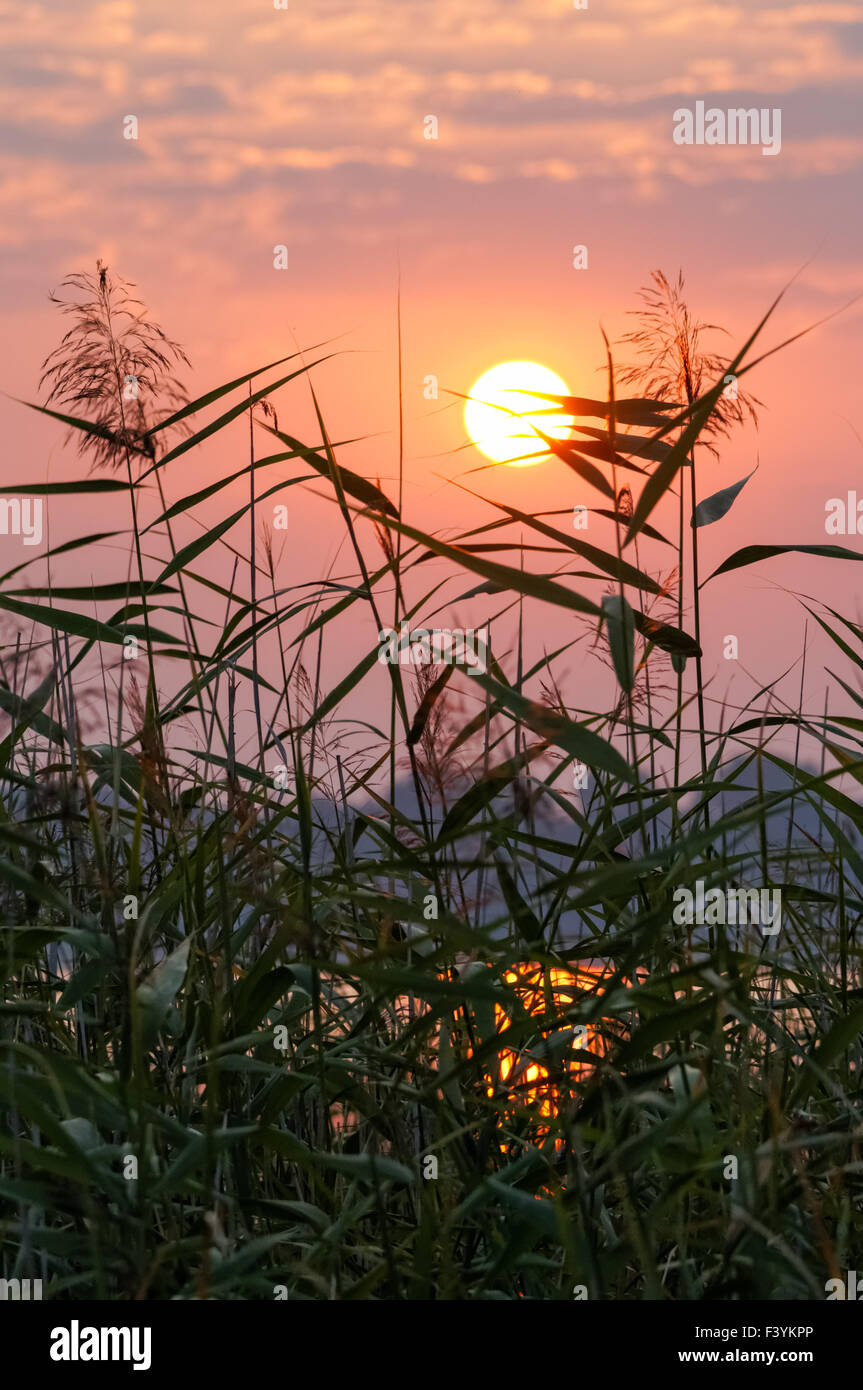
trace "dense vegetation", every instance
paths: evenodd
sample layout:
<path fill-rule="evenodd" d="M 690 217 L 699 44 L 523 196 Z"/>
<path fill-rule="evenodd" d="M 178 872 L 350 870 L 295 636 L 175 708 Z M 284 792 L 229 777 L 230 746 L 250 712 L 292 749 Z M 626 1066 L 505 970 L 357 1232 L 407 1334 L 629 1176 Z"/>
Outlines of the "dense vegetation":
<path fill-rule="evenodd" d="M 747 502 L 738 485 L 697 501 L 697 461 L 755 408 L 743 388 L 764 322 L 730 362 L 707 354 L 677 286 L 656 277 L 634 336 L 608 356 L 607 398 L 549 400 L 549 410 L 577 416 L 571 440 L 527 439 L 594 500 L 589 531 L 490 502 L 488 523 L 444 542 L 402 518 L 400 502 L 338 461 L 319 410 L 320 438 L 310 446 L 279 429 L 276 391 L 314 364 L 296 354 L 187 403 L 176 378 L 183 356 L 102 266 L 67 283 L 68 336 L 46 367 L 48 405 L 97 467 L 78 483 L 19 485 L 30 497 L 126 491 L 131 509 L 131 570 L 104 586 L 26 585 L 29 554 L 3 577 L 0 883 L 4 988 L 0 1011 L 0 1277 L 42 1278 L 50 1299 L 823 1299 L 825 1282 L 854 1265 L 861 1229 L 861 814 L 863 629 L 838 612 L 809 605 L 810 620 L 835 644 L 843 704 L 817 714 L 788 704 L 774 682 L 742 713 L 704 698 L 700 614 L 724 574 L 792 547 L 747 547 L 708 577 L 698 574 L 698 532 Z M 361 617 L 371 633 L 448 608 L 440 585 L 456 575 L 492 626 L 487 671 L 379 663 L 377 645 L 327 689 L 339 620 Z M 284 587 L 260 503 L 311 477 L 328 488 L 355 558 L 355 574 Z M 163 486 L 172 462 L 236 420 L 250 424 L 246 464 L 169 506 Z M 699 882 L 709 888 L 781 890 L 781 929 L 681 918 L 674 905 Z M 617 685 L 610 709 L 583 710 L 557 674 L 577 643 L 600 643 Z M 538 603 L 560 611 L 561 648 L 531 663 L 521 634 Z M 351 726 L 351 696 L 385 674 L 391 694 L 381 728 Z M 248 502 L 177 544 L 201 503 L 244 478 Z M 812 565 L 861 556 L 836 545 L 818 545 Z M 217 582 L 203 557 L 216 546 L 230 559 Z M 144 524 L 154 482 L 162 513 Z M 95 533 L 56 549 L 96 545 Z"/>

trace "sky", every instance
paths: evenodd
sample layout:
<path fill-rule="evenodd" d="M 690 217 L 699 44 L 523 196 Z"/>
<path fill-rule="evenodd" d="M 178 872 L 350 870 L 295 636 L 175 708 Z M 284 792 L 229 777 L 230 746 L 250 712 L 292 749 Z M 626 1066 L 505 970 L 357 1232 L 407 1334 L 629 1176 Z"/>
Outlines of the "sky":
<path fill-rule="evenodd" d="M 336 355 L 312 376 L 333 439 L 363 438 L 341 460 L 394 492 L 398 453 L 397 301 L 401 293 L 406 520 L 449 537 L 492 514 L 447 482 L 452 478 L 523 511 L 597 504 L 561 463 L 464 475 L 486 461 L 466 444 L 459 398 L 488 367 L 514 357 L 553 368 L 576 394 L 602 395 L 603 328 L 614 342 L 631 327 L 638 291 L 654 268 L 684 273 L 693 314 L 728 329 L 728 351 L 743 341 L 788 279 L 797 276 L 762 337 L 767 347 L 841 309 L 863 291 L 861 220 L 863 3 L 719 4 L 696 0 L 494 0 L 298 0 L 205 0 L 44 4 L 0 0 L 0 247 L 2 484 L 80 476 L 83 467 L 58 430 L 8 398 L 36 399 L 40 362 L 57 342 L 63 322 L 47 297 L 66 273 L 93 268 L 97 257 L 137 284 L 153 315 L 190 355 L 192 395 L 293 350 L 329 340 Z M 856 486 L 863 445 L 859 382 L 862 301 L 764 364 L 748 379 L 764 406 L 757 431 L 745 427 L 700 474 L 705 493 L 759 469 L 727 518 L 702 533 L 705 574 L 740 545 L 839 542 L 863 551 L 859 538 L 825 536 L 826 503 Z M 713 581 L 705 601 L 705 663 L 715 689 L 741 701 L 800 653 L 806 615 L 788 586 L 859 616 L 857 565 L 794 556 Z M 282 581 L 301 582 L 348 564 L 336 510 L 323 498 L 292 488 Z M 759 145 L 675 144 L 675 111 L 705 106 L 781 112 L 781 150 L 766 156 Z M 243 421 L 220 441 L 181 458 L 165 482 L 173 499 L 246 462 Z M 315 441 L 308 390 L 298 384 L 276 397 L 282 427 Z M 82 503 L 54 504 L 48 517 L 53 545 L 93 522 Z M 85 561 L 100 580 L 125 576 L 124 551 L 108 544 Z M 539 609 L 530 614 L 529 641 L 558 645 L 565 619 Z M 355 623 L 332 660 L 333 681 L 371 638 Z M 822 702 L 824 644 L 815 639 L 807 682 L 813 708 Z M 241 501 L 240 485 L 200 511 L 209 525 Z M 739 636 L 740 662 L 722 659 L 725 634 Z M 125 525 L 124 501 L 99 504 L 105 517 Z M 210 555 L 208 572 L 225 579 L 225 556 Z M 587 268 L 574 269 L 573 247 L 587 248 Z M 287 247 L 287 270 L 273 267 L 277 246 Z M 438 378 L 439 398 L 427 400 L 428 376 Z M 4 557 L 18 541 L 0 536 Z"/>

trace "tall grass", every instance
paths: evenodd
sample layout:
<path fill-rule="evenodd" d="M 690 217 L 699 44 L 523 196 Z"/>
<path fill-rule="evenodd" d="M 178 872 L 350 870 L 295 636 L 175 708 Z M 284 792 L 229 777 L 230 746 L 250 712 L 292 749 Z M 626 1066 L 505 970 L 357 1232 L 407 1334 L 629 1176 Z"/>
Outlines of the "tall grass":
<path fill-rule="evenodd" d="M 0 1009 L 2 1276 L 41 1278 L 51 1299 L 590 1299 L 816 1298 L 853 1263 L 861 1228 L 861 857 L 861 627 L 832 609 L 808 607 L 844 666 L 829 712 L 785 705 L 776 689 L 708 724 L 695 635 L 688 633 L 682 576 L 697 572 L 699 529 L 746 502 L 733 488 L 697 503 L 694 452 L 722 423 L 726 374 L 745 376 L 769 313 L 738 354 L 679 391 L 621 398 L 613 353 L 606 400 L 550 399 L 547 408 L 577 417 L 571 440 L 536 440 L 592 490 L 617 539 L 606 549 L 538 517 L 489 500 L 489 522 L 446 541 L 419 528 L 379 486 L 346 467 L 313 396 L 320 437 L 311 446 L 280 430 L 272 397 L 317 364 L 295 354 L 189 401 L 153 396 L 135 437 L 114 407 L 62 417 L 95 463 L 126 461 L 136 576 L 100 586 L 21 588 L 20 565 L 4 576 L 0 603 L 11 627 L 0 666 L 4 994 Z M 487 603 L 494 648 L 485 674 L 388 665 L 389 709 L 362 748 L 337 723 L 377 666 L 376 644 L 327 691 L 321 685 L 339 619 L 370 615 L 376 630 L 445 606 L 437 559 Z M 356 562 L 354 579 L 281 587 L 270 535 L 258 551 L 253 513 L 265 498 L 309 477 L 326 481 Z M 243 416 L 260 428 L 246 467 L 168 505 L 143 529 L 140 500 L 145 482 Z M 782 889 L 782 930 L 675 922 L 674 892 L 696 884 Z M 578 641 L 600 641 L 619 687 L 612 709 L 577 709 L 556 671 Z M 573 635 L 538 661 L 496 639 L 528 604 L 554 605 Z M 247 473 L 248 501 L 178 548 L 173 526 Z M 768 546 L 738 550 L 700 584 L 705 605 L 724 574 L 788 550 L 860 559 L 840 546 Z M 43 484 L 46 496 L 124 487 L 102 471 L 76 484 Z M 677 490 L 679 529 L 669 547 L 653 511 Z M 230 556 L 228 584 L 201 573 L 198 562 L 217 546 Z M 530 535 L 577 580 L 533 565 Z M 210 625 L 191 596 L 203 584 L 224 612 Z M 156 533 L 169 549 L 156 568 L 146 562 Z M 584 792 L 570 790 L 575 765 L 589 769 Z M 249 555 L 232 548 L 231 534 L 250 535 Z"/>

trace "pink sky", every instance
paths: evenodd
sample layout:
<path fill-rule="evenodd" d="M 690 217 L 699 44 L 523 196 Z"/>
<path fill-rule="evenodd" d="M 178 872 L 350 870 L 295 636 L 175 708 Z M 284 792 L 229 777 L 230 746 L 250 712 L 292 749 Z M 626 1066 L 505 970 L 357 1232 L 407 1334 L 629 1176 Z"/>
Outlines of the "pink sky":
<path fill-rule="evenodd" d="M 192 357 L 191 393 L 331 336 L 345 353 L 314 373 L 332 437 L 375 436 L 344 452 L 343 462 L 394 489 L 397 455 L 396 288 L 401 263 L 405 391 L 405 520 L 447 536 L 489 515 L 442 481 L 486 461 L 465 450 L 460 407 L 423 399 L 423 378 L 464 393 L 486 368 L 508 358 L 534 359 L 555 369 L 577 393 L 602 394 L 600 325 L 617 338 L 652 267 L 685 271 L 693 312 L 728 328 L 733 349 L 789 276 L 809 261 L 765 335 L 765 347 L 836 309 L 863 290 L 861 219 L 863 4 L 733 5 L 655 0 L 592 0 L 586 11 L 560 0 L 382 0 L 292 0 L 285 11 L 264 0 L 41 5 L 0 0 L 0 127 L 0 298 L 4 312 L 0 388 L 33 400 L 42 359 L 58 340 L 62 321 L 45 296 L 71 270 L 91 269 L 98 254 L 138 285 L 153 314 Z M 728 518 L 702 533 L 705 575 L 740 544 L 839 541 L 862 551 L 860 538 L 824 535 L 825 502 L 856 486 L 861 461 L 861 304 L 753 373 L 752 388 L 765 404 L 758 433 L 749 427 L 700 472 L 703 493 L 760 468 Z M 705 671 L 740 701 L 799 653 L 805 615 L 785 584 L 859 617 L 857 566 L 795 557 L 718 580 L 706 590 Z M 781 109 L 782 153 L 766 159 L 759 148 L 679 147 L 671 141 L 674 109 L 696 103 Z M 54 426 L 0 397 L 5 447 L 0 484 L 80 476 L 83 467 Z M 293 488 L 282 583 L 302 582 L 325 574 L 342 536 L 335 507 Z M 530 469 L 494 469 L 464 481 L 525 511 L 597 503 L 559 462 Z M 165 480 L 172 499 L 245 462 L 246 428 L 242 420 L 217 443 L 181 458 Z M 95 528 L 92 507 L 52 504 L 50 542 L 126 521 L 126 502 L 104 502 Z M 108 548 L 55 572 L 73 583 L 126 575 L 124 552 Z M 334 682 L 374 639 L 370 617 L 347 626 L 327 675 Z M 282 427 L 315 440 L 306 388 L 295 386 L 277 399 Z M 531 615 L 530 642 L 558 645 L 566 618 L 541 609 Z M 242 501 L 239 484 L 200 510 L 209 525 Z M 807 684 L 811 705 L 820 705 L 824 676 L 814 659 Z M 740 663 L 721 660 L 724 634 L 739 635 Z M 213 551 L 202 568 L 225 581 L 228 561 Z M 572 270 L 573 244 L 588 246 L 589 270 Z M 274 245 L 289 247 L 289 270 L 273 270 Z M 139 139 L 123 139 L 124 116 L 138 116 Z M 423 139 L 424 117 L 437 116 L 439 140 Z M 589 539 L 611 545 L 611 531 L 594 530 Z M 44 566 L 31 566 L 30 582 L 43 583 Z M 19 542 L 0 537 L 4 558 Z"/>

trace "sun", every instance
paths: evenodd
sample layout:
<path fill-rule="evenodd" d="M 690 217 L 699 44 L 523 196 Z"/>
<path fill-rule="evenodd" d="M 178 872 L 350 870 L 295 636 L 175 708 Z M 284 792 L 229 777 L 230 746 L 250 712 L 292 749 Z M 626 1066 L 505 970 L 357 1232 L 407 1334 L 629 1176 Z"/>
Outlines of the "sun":
<path fill-rule="evenodd" d="M 534 391 L 563 396 L 569 395 L 568 386 L 556 373 L 537 363 L 526 361 L 510 361 L 495 366 L 482 375 L 472 388 L 465 409 L 465 428 L 472 442 L 490 459 L 513 466 L 530 466 L 550 456 L 543 449 L 543 442 L 532 428 L 533 423 L 547 435 L 560 440 L 567 439 L 573 417 L 542 414 L 543 410 L 553 408 L 554 402 L 545 402 L 526 393 Z"/>

